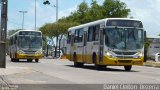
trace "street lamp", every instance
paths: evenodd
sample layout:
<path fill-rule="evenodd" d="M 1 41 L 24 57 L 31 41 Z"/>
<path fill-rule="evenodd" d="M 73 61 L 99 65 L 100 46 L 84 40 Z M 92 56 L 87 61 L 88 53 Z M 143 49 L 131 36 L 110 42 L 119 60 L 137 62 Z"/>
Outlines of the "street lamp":
<path fill-rule="evenodd" d="M 20 11 L 18 12 L 22 13 L 23 16 L 22 21 L 22 31 L 24 28 L 24 14 L 28 12 L 26 11 Z"/>
<path fill-rule="evenodd" d="M 56 23 L 58 20 L 58 0 L 56 0 L 56 5 L 50 6 L 52 7 L 56 7 Z M 42 3 L 45 5 L 50 5 L 50 4 L 49 0 L 47 0 Z"/>
<path fill-rule="evenodd" d="M 53 5 L 50 6 L 55 7 L 56 7 L 56 24 L 58 21 L 58 0 L 56 0 L 56 5 L 51 6 Z M 58 41 L 58 36 L 56 36 L 56 42 L 55 51 L 57 51 Z M 45 5 L 50 5 L 50 4 L 49 0 L 46 0 L 42 3 Z M 56 57 L 56 52 L 55 55 Z M 60 46 L 60 45 L 59 44 L 59 46 Z M 59 49 L 60 49 L 60 48 L 59 47 Z"/>

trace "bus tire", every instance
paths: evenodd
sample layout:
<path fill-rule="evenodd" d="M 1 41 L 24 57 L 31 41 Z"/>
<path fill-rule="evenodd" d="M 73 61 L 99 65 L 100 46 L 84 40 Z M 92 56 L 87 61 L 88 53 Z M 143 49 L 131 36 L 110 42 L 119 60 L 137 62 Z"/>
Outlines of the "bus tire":
<path fill-rule="evenodd" d="M 101 70 L 102 67 L 101 66 L 97 64 L 97 58 L 95 54 L 93 54 L 92 59 L 94 63 L 95 70 Z"/>
<path fill-rule="evenodd" d="M 16 62 L 19 62 L 19 59 L 15 59 Z"/>
<path fill-rule="evenodd" d="M 77 57 L 75 53 L 73 57 L 74 62 L 74 66 L 77 67 L 83 67 L 84 64 L 79 62 L 77 62 Z"/>
<path fill-rule="evenodd" d="M 11 62 L 14 62 L 14 60 L 15 59 L 11 58 Z"/>
<path fill-rule="evenodd" d="M 39 60 L 40 59 L 35 59 L 35 63 L 36 61 L 38 64 Z"/>
<path fill-rule="evenodd" d="M 32 59 L 27 59 L 27 62 L 32 62 Z"/>
<path fill-rule="evenodd" d="M 125 66 L 124 67 L 125 71 L 131 71 L 132 65 L 127 65 Z"/>

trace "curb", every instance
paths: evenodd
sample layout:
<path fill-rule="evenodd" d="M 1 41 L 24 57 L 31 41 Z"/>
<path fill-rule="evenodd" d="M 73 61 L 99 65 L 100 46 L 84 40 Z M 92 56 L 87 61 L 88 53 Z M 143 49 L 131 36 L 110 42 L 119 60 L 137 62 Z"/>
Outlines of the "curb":
<path fill-rule="evenodd" d="M 149 62 L 145 62 L 144 65 L 144 66 L 155 67 L 160 68 L 160 62 L 159 62 L 147 61 Z"/>

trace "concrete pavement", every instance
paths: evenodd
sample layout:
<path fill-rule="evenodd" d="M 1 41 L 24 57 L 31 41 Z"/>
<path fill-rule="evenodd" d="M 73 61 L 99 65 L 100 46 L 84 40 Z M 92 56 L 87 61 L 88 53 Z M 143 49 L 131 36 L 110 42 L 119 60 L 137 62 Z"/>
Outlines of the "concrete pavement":
<path fill-rule="evenodd" d="M 155 67 L 160 68 L 160 61 L 156 62 L 152 60 L 148 60 L 147 62 L 144 62 L 144 66 Z"/>
<path fill-rule="evenodd" d="M 12 66 L 8 66 L 5 68 L 0 68 L 0 90 L 18 90 L 18 87 L 14 85 L 10 79 L 9 80 L 7 76 L 10 75 L 14 75 L 22 73 L 27 73 L 31 71 L 30 68 L 26 67 L 22 67 Z"/>
<path fill-rule="evenodd" d="M 123 67 L 110 66 L 108 67 L 104 70 L 98 71 L 94 70 L 94 66 L 92 65 L 86 65 L 82 68 L 77 68 L 73 67 L 73 62 L 71 62 L 65 59 L 59 60 L 61 59 L 50 59 L 46 58 L 41 60 L 40 61 L 39 63 L 22 61 L 18 62 L 11 62 L 9 58 L 8 56 L 7 59 L 7 68 L 5 69 L 0 69 L 0 77 L 1 75 L 0 82 L 6 87 L 17 87 L 12 85 L 19 85 L 17 86 L 24 89 L 18 89 L 21 90 L 36 90 L 34 89 L 29 89 L 27 85 L 32 86 L 29 88 L 33 88 L 33 85 L 36 86 L 37 90 L 46 90 L 46 89 L 40 89 L 40 87 L 43 88 L 48 86 L 49 89 L 47 89 L 48 90 L 65 90 L 70 86 L 74 88 L 79 88 L 83 87 L 82 88 L 77 90 L 93 90 L 98 87 L 99 89 L 100 87 L 95 85 L 101 85 L 102 87 L 102 84 L 123 84 L 121 83 L 128 84 L 160 84 L 160 69 L 158 68 L 142 66 L 133 66 L 132 71 L 130 72 L 126 72 Z M 61 86 L 64 85 L 69 85 L 65 87 Z M 88 87 L 89 84 L 93 84 L 92 85 Z M 57 83 L 59 87 L 56 87 Z M 78 86 L 74 85 L 78 83 Z M 87 86 L 87 89 L 83 88 Z M 96 87 L 93 88 L 93 86 L 96 86 Z M 72 89 L 67 89 L 70 90 Z M 78 89 L 73 89 L 76 90 Z"/>

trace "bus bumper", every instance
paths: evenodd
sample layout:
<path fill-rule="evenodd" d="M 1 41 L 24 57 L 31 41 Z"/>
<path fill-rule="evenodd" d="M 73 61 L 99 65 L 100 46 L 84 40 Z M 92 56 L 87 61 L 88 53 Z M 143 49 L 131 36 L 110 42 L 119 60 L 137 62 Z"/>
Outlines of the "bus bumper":
<path fill-rule="evenodd" d="M 18 54 L 16 55 L 18 59 L 41 59 L 42 58 L 42 54 L 28 54 L 30 55 L 26 54 Z"/>
<path fill-rule="evenodd" d="M 103 59 L 103 61 L 98 64 L 102 65 L 106 65 L 117 66 L 132 65 L 138 65 L 142 66 L 144 61 L 144 57 L 138 58 L 137 59 L 131 58 L 124 58 L 126 59 L 120 58 L 111 58 L 104 56 Z"/>

